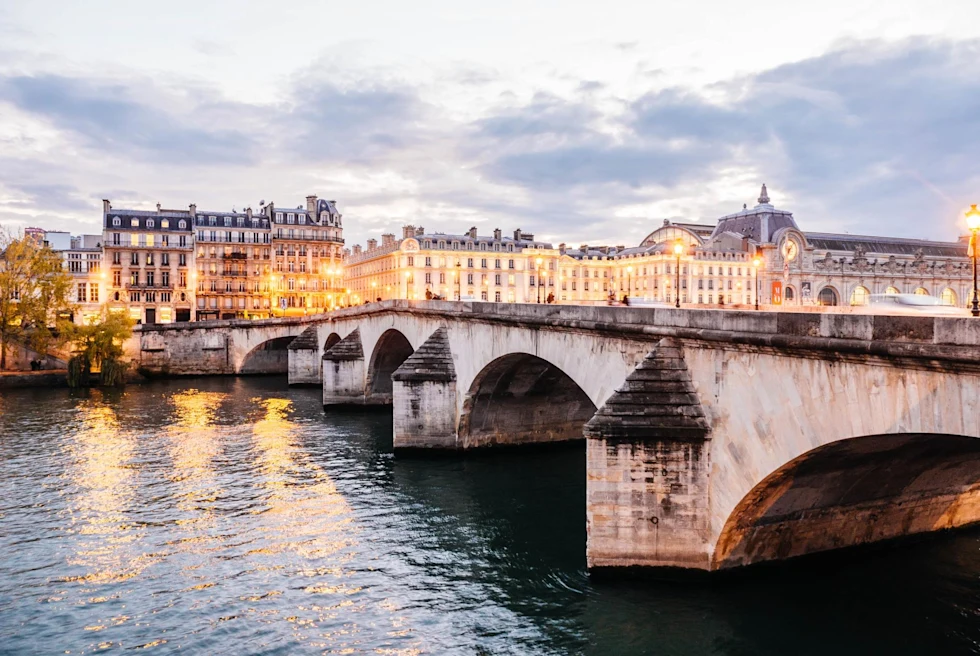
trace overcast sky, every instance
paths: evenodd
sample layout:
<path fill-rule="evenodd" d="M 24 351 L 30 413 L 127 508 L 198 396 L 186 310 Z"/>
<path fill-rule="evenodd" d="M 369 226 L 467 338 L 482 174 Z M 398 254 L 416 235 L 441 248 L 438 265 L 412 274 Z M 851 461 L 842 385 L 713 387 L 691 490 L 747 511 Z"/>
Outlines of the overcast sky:
<path fill-rule="evenodd" d="M 775 206 L 793 211 L 802 229 L 946 239 L 962 233 L 962 211 L 980 200 L 980 0 L 662 1 L 658 2 L 394 1 L 183 2 L 79 1 L 6 0 L 0 4 L 0 224 L 88 232 L 101 230 L 101 197 L 120 207 L 237 209 L 267 201 L 294 207 L 311 194 L 337 200 L 351 244 L 410 223 L 445 232 L 520 228 L 557 243 L 636 244 L 665 219 L 708 222 L 754 202 L 764 181 Z"/>

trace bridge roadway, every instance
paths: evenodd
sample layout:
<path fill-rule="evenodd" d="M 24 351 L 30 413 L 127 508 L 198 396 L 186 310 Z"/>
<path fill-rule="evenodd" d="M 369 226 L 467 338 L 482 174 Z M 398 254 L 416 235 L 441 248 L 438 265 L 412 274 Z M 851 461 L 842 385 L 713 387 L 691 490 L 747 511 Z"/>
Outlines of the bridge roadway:
<path fill-rule="evenodd" d="M 586 439 L 588 562 L 590 567 L 654 566 L 716 570 L 962 526 L 980 521 L 980 324 L 969 318 L 405 301 L 389 301 L 312 317 L 255 322 L 229 321 L 141 327 L 127 349 L 145 374 L 247 373 L 288 369 L 290 384 L 322 385 L 324 406 L 393 404 L 395 450 L 424 449 L 456 450 L 580 439 Z"/>

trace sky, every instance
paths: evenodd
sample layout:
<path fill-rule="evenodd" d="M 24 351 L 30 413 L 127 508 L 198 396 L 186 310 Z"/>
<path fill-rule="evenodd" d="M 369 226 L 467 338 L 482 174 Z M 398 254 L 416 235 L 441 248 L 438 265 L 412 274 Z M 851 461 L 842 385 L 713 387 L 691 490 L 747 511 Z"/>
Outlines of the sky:
<path fill-rule="evenodd" d="M 635 245 L 665 220 L 710 223 L 755 202 L 764 181 L 774 205 L 793 212 L 802 230 L 952 240 L 964 231 L 962 214 L 973 203 L 980 203 L 980 3 L 975 0 L 665 1 L 548 2 L 499 0 L 489 4 L 443 0 L 393 1 L 184 2 L 4 0 L 0 5 L 0 225 L 15 229 L 33 225 L 76 233 L 101 232 L 101 198 L 125 208 L 243 209 L 271 201 L 282 207 L 304 204 L 307 194 L 338 201 L 349 245 L 411 224 L 442 232 L 523 230 L 554 243 Z"/>

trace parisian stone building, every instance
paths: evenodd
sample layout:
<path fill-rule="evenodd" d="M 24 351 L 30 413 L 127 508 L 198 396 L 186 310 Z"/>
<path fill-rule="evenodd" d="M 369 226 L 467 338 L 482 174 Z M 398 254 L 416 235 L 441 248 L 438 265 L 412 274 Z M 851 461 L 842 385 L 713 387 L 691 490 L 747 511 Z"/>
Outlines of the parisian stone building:
<path fill-rule="evenodd" d="M 460 297 L 505 302 L 552 302 L 576 304 L 604 304 L 630 298 L 684 305 L 748 307 L 758 303 L 772 308 L 868 304 L 870 294 L 903 293 L 936 296 L 949 305 L 965 306 L 973 285 L 966 241 L 948 242 L 801 231 L 791 212 L 774 207 L 764 184 L 757 203 L 709 223 L 664 222 L 635 246 L 553 245 L 535 240 L 532 235 L 515 230 L 514 239 L 476 235 L 475 227 L 465 234 L 426 233 L 423 229 L 406 225 L 401 239 L 385 233 L 380 245 L 372 238 L 365 249 L 355 246 L 349 257 L 347 271 L 348 303 L 361 303 L 379 298 L 425 298 L 427 294 L 450 299 Z"/>
<path fill-rule="evenodd" d="M 489 235 L 479 235 L 475 226 L 463 234 L 429 233 L 422 227 L 406 225 L 398 239 L 392 234 L 383 234 L 380 245 L 375 239 L 368 240 L 366 248 L 354 246 L 346 261 L 345 304 L 357 304 L 380 299 L 400 298 L 407 299 L 443 298 L 451 300 L 459 298 L 500 302 L 543 302 L 555 291 L 559 252 L 549 244 L 535 239 L 534 235 L 518 229 L 506 237 L 498 228 Z"/>
<path fill-rule="evenodd" d="M 167 323 L 175 321 L 189 321 L 194 319 L 195 297 L 193 280 L 194 262 L 193 205 L 190 210 L 164 210 L 158 203 L 156 211 L 113 209 L 109 200 L 103 200 L 103 269 L 107 274 L 106 300 L 111 309 L 124 309 L 137 321 L 143 323 Z"/>

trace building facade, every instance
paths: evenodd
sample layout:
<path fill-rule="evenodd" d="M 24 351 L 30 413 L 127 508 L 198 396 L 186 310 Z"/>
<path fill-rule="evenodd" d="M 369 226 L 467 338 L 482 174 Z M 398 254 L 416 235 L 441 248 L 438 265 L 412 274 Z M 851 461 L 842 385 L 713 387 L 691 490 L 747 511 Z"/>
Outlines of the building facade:
<path fill-rule="evenodd" d="M 476 227 L 462 234 L 426 233 L 423 227 L 403 226 L 400 240 L 392 234 L 383 234 L 380 246 L 376 240 L 368 240 L 366 249 L 355 245 L 347 260 L 343 305 L 351 305 L 392 298 L 415 299 L 437 298 L 484 300 L 494 302 L 543 302 L 556 290 L 559 253 L 549 244 L 535 240 L 534 235 L 517 229 L 510 238 L 497 229 L 490 235 L 478 235 Z"/>
<path fill-rule="evenodd" d="M 134 320 L 140 323 L 163 323 L 194 320 L 195 304 L 193 206 L 188 210 L 163 210 L 158 203 L 156 211 L 113 209 L 109 200 L 103 200 L 103 268 L 107 274 L 106 301 L 110 309 L 126 310 Z"/>
<path fill-rule="evenodd" d="M 349 256 L 345 303 L 350 304 L 390 298 L 468 298 L 504 302 L 552 302 L 576 304 L 605 304 L 629 297 L 682 305 L 750 307 L 759 304 L 774 307 L 865 305 L 872 294 L 911 293 L 940 297 L 946 304 L 965 306 L 973 285 L 966 241 L 949 242 L 808 232 L 801 230 L 791 212 L 773 207 L 764 184 L 757 205 L 720 218 L 715 224 L 665 222 L 634 247 L 581 245 L 578 249 L 538 242 L 530 234 L 515 231 L 514 238 L 478 237 L 475 228 L 464 234 L 426 233 L 423 228 L 404 227 L 401 240 L 385 233 L 380 245 L 372 238 L 365 249 L 355 246 Z"/>

